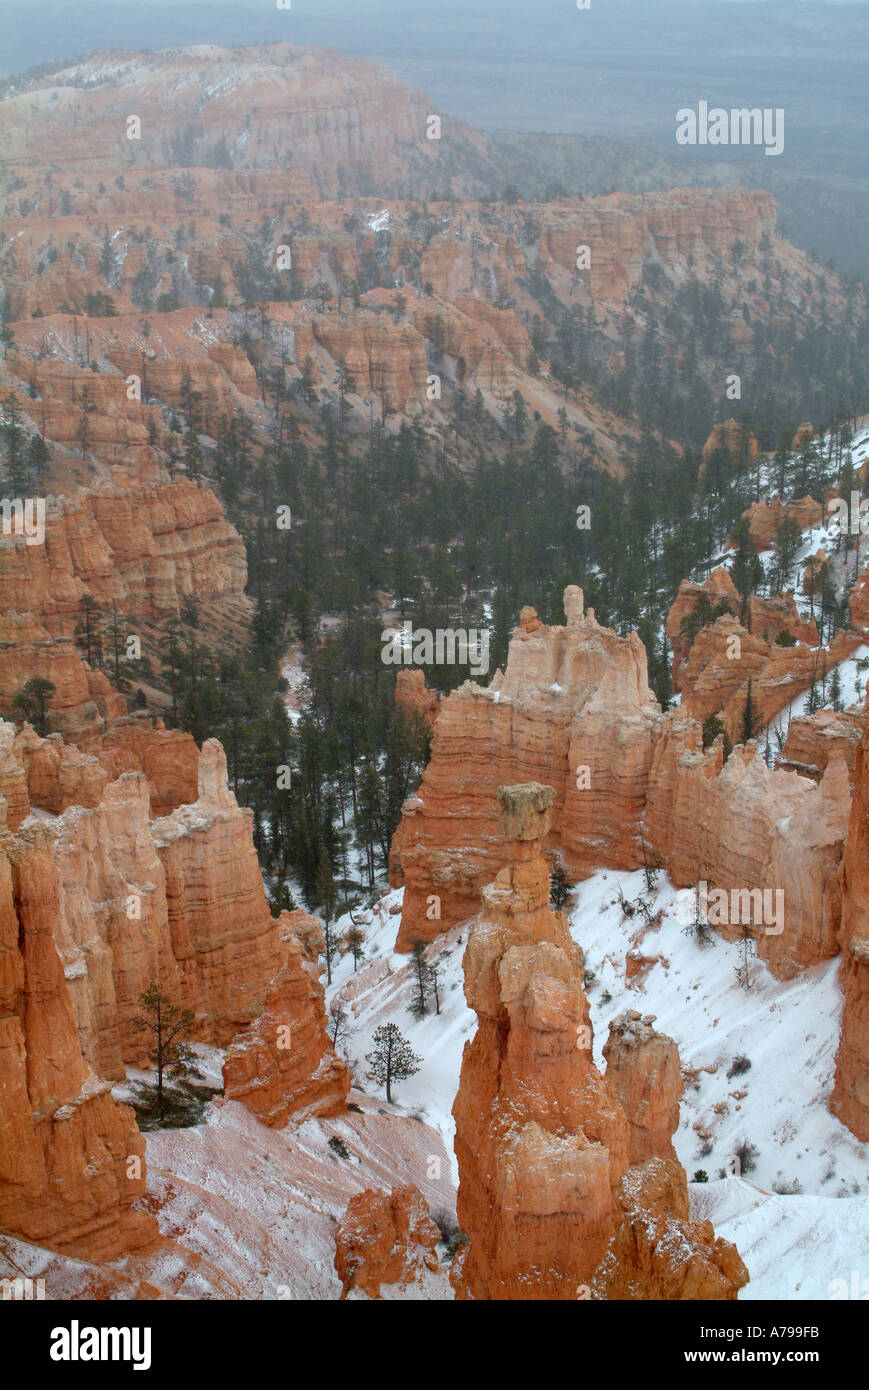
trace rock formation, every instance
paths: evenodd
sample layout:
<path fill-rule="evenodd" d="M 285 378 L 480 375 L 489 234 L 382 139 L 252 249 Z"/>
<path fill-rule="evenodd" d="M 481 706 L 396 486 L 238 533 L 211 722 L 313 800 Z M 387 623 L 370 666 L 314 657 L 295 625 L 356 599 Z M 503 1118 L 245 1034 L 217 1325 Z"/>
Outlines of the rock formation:
<path fill-rule="evenodd" d="M 816 624 L 799 616 L 792 592 L 768 599 L 752 595 L 744 606 L 727 569 L 715 569 L 702 586 L 684 580 L 667 617 L 666 631 L 673 650 L 673 679 L 684 711 L 702 723 L 711 715 L 720 715 L 732 741 L 741 741 L 750 682 L 756 729 L 765 728 L 797 695 L 824 681 L 832 669 L 864 642 L 861 631 L 838 631 L 829 648 L 820 648 Z M 704 595 L 713 606 L 723 605 L 730 609 L 691 638 L 682 625 Z M 784 633 L 794 638 L 797 645 L 783 646 L 776 639 Z"/>
<path fill-rule="evenodd" d="M 0 1206 L 0 1230 L 94 1261 L 111 1258 L 157 1236 L 153 1219 L 132 1209 L 144 1192 L 144 1145 L 131 1111 L 110 1096 L 111 1080 L 125 1077 L 125 1064 L 144 1061 L 142 1036 L 134 1023 L 142 991 L 155 980 L 175 1003 L 196 1012 L 194 1037 L 231 1045 L 227 1058 L 227 1091 L 269 1124 L 284 1124 L 292 1112 L 322 1113 L 341 1109 L 349 1087 L 348 1071 L 329 1044 L 318 962 L 323 933 L 307 913 L 269 914 L 252 840 L 252 813 L 239 809 L 226 784 L 225 757 L 217 741 L 206 742 L 199 760 L 198 799 L 152 822 L 150 787 L 143 771 L 128 771 L 108 781 L 114 759 L 154 751 L 159 771 L 165 749 L 187 750 L 187 736 L 121 739 L 99 755 L 82 755 L 55 737 L 43 741 L 27 728 L 13 739 L 11 726 L 0 723 L 0 779 L 8 791 L 27 797 L 26 763 L 34 788 L 65 787 L 63 769 L 71 770 L 93 805 L 72 805 L 54 820 L 7 814 L 7 802 L 0 799 Z"/>
<path fill-rule="evenodd" d="M 867 691 L 862 740 L 857 751 L 855 785 L 846 847 L 841 872 L 843 903 L 840 939 L 843 951 L 842 984 L 845 1001 L 839 1050 L 837 1054 L 834 1087 L 830 1103 L 832 1111 L 862 1140 L 869 1140 L 869 695 Z"/>
<path fill-rule="evenodd" d="M 758 952 L 780 978 L 788 978 L 805 967 L 836 954 L 841 906 L 838 872 L 848 820 L 850 790 L 847 764 L 840 758 L 832 758 L 819 785 L 792 772 L 767 769 L 753 742 L 736 748 L 725 764 L 721 740 L 703 751 L 700 726 L 677 711 L 666 716 L 650 772 L 644 827 L 646 838 L 658 862 L 665 864 L 673 882 L 682 887 L 694 886 L 704 879 L 711 887 L 784 893 L 784 921 L 762 925 L 757 912 Z M 768 933 L 766 926 L 782 928 Z"/>
<path fill-rule="evenodd" d="M 427 688 L 424 671 L 418 669 L 399 669 L 396 676 L 395 697 L 396 708 L 409 720 L 416 716 L 432 727 L 437 717 L 440 704 L 438 695 Z"/>
<path fill-rule="evenodd" d="M 678 1048 L 674 1040 L 655 1031 L 653 1016 L 642 1016 L 635 1010 L 628 1010 L 612 1021 L 603 1054 L 607 1064 L 606 1078 L 612 1085 L 626 1113 L 630 1127 L 629 1161 L 632 1166 L 644 1163 L 652 1157 L 676 1158 L 671 1139 L 679 1123 L 679 1103 L 683 1088 Z"/>
<path fill-rule="evenodd" d="M 732 417 L 714 426 L 704 444 L 702 452 L 702 464 L 707 465 L 713 453 L 718 449 L 727 448 L 735 459 L 743 458 L 745 465 L 755 460 L 758 453 L 758 443 L 756 435 L 752 432 L 747 432 L 739 421 Z"/>
<path fill-rule="evenodd" d="M 306 947 L 310 951 L 310 936 L 306 944 L 292 933 L 284 931 L 285 963 L 270 984 L 262 1013 L 247 1030 L 235 1036 L 223 1064 L 224 1093 L 228 1100 L 240 1100 L 260 1121 L 273 1127 L 283 1127 L 291 1116 L 298 1118 L 308 1114 L 329 1115 L 343 1109 L 350 1086 L 348 1065 L 333 1051 L 327 1032 L 323 988 L 319 980 L 318 950 L 312 963 L 306 957 Z M 283 928 L 291 914 L 282 914 L 278 924 Z"/>
<path fill-rule="evenodd" d="M 51 635 L 70 637 L 80 614 L 81 599 L 86 592 L 108 609 L 113 605 L 138 622 L 178 617 L 180 601 L 189 596 L 209 604 L 229 594 L 241 600 L 246 582 L 246 561 L 242 539 L 225 519 L 221 505 L 212 493 L 188 480 L 144 484 L 116 469 L 111 479 L 48 501 L 44 545 L 27 545 L 21 538 L 8 538 L 4 544 L 0 566 L 0 603 L 4 611 L 32 612 Z"/>
<path fill-rule="evenodd" d="M 336 1233 L 335 1267 L 342 1284 L 342 1299 L 355 1291 L 379 1299 L 383 1285 L 405 1289 L 428 1271 L 438 1271 L 439 1265 L 436 1250 L 441 1234 L 430 1216 L 424 1197 L 417 1187 L 409 1185 L 394 1187 L 389 1193 L 368 1188 L 351 1198 Z"/>
<path fill-rule="evenodd" d="M 88 1259 L 110 1259 L 157 1238 L 154 1218 L 133 1208 L 145 1191 L 145 1144 L 130 1108 L 116 1103 L 109 1093 L 110 1084 L 96 1076 L 81 1055 L 72 1005 L 53 933 L 59 905 L 46 829 L 23 838 L 5 836 L 0 851 L 0 1196 L 0 1229 L 21 1238 Z"/>
<path fill-rule="evenodd" d="M 505 839 L 513 840 L 513 860 L 483 892 L 483 909 L 472 925 L 464 958 L 465 994 L 478 1019 L 476 1035 L 465 1045 L 459 1089 L 453 1111 L 456 1122 L 455 1148 L 459 1166 L 458 1220 L 470 1243 L 453 1262 L 451 1279 L 461 1299 L 572 1299 L 599 1262 L 612 1231 L 612 1193 L 628 1163 L 629 1125 L 618 1099 L 593 1065 L 588 1007 L 582 985 L 583 956 L 570 937 L 563 915 L 549 909 L 549 874 L 540 850 L 556 795 L 552 787 L 528 784 L 498 789 Z"/>
<path fill-rule="evenodd" d="M 641 1167 L 631 1168 L 622 1179 L 617 1196 L 618 1213 L 615 1233 L 604 1257 L 591 1280 L 591 1298 L 598 1300 L 704 1300 L 735 1300 L 750 1276 L 733 1243 L 716 1237 L 710 1221 L 690 1221 L 687 1179 L 678 1163 L 653 1157 Z"/>
<path fill-rule="evenodd" d="M 514 859 L 482 893 L 483 908 L 471 925 L 464 960 L 465 994 L 478 1019 L 476 1035 L 465 1046 L 454 1112 L 459 1170 L 458 1219 L 470 1242 L 454 1259 L 450 1277 L 459 1299 L 564 1299 L 644 1296 L 622 1290 L 648 1288 L 648 1298 L 732 1297 L 748 1277 L 733 1247 L 715 1239 L 711 1224 L 688 1222 L 687 1181 L 673 1154 L 672 1136 L 678 1124 L 682 1080 L 677 1045 L 652 1027 L 653 1020 L 630 1010 L 614 1021 L 606 1047 L 607 1071 L 603 1078 L 592 1062 L 592 1035 L 582 982 L 583 960 L 562 914 L 548 907 L 548 869 L 540 851 L 555 800 L 555 790 L 537 783 L 498 788 L 505 840 L 513 841 Z"/>
<path fill-rule="evenodd" d="M 855 775 L 857 750 L 862 736 L 863 718 L 855 708 L 840 712 L 824 709 L 812 715 L 799 715 L 791 718 L 779 766 L 818 780 L 834 757 L 839 756 L 846 762 L 852 783 Z"/>
<path fill-rule="evenodd" d="M 551 846 L 561 848 L 568 869 L 578 874 L 603 865 L 635 868 L 643 859 L 637 834 L 659 714 L 648 686 L 645 650 L 635 633 L 625 639 L 598 625 L 591 610 L 584 612 L 582 591 L 571 585 L 565 592 L 566 626 L 548 627 L 526 608 L 511 642 L 506 671 L 497 673 L 488 688 L 468 682 L 442 702 L 434 729 L 431 758 L 416 795 L 408 801 L 391 849 L 392 884 L 405 883 L 405 898 L 397 949 L 406 951 L 414 938 L 428 939 L 475 912 L 480 888 L 493 878 L 510 852 L 501 837 L 496 790 L 501 783 L 540 779 L 556 789 Z"/>

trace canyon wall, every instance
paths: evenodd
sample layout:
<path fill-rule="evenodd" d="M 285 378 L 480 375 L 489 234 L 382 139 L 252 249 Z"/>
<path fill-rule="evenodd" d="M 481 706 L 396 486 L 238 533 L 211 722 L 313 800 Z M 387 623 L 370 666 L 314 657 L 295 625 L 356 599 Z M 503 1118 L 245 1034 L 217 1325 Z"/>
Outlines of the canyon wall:
<path fill-rule="evenodd" d="M 556 800 L 546 849 L 556 852 L 571 873 L 582 876 L 599 867 L 636 868 L 647 858 L 665 866 L 678 887 L 694 886 L 702 879 L 721 889 L 785 891 L 784 920 L 761 932 L 757 950 L 780 979 L 836 954 L 842 909 L 838 871 L 846 837 L 851 793 L 846 747 L 831 749 L 816 783 L 794 771 L 767 768 L 754 741 L 737 747 L 725 764 L 721 739 L 704 750 L 700 723 L 679 708 L 663 716 L 648 689 L 644 650 L 635 635 L 621 639 L 583 612 L 581 590 L 567 589 L 567 627 L 546 627 L 526 608 L 511 643 L 505 673 L 498 672 L 488 689 L 467 683 L 442 702 L 434 728 L 431 757 L 416 794 L 408 800 L 391 849 L 392 882 L 406 885 L 397 948 L 405 951 L 416 938 L 429 939 L 473 913 L 476 893 L 511 853 L 499 833 L 496 788 L 504 779 L 535 778 L 555 787 Z"/>
<path fill-rule="evenodd" d="M 133 1206 L 145 1193 L 145 1143 L 130 1108 L 116 1103 L 109 1093 L 111 1083 L 95 1075 L 80 1050 L 75 1017 L 64 969 L 53 935 L 60 899 L 47 827 L 31 821 L 27 833 L 0 838 L 0 1173 L 0 1229 L 27 1240 L 88 1259 L 110 1259 L 157 1239 L 155 1219 Z"/>
<path fill-rule="evenodd" d="M 596 623 L 593 611 L 584 612 L 582 591 L 572 585 L 565 591 L 566 627 L 547 627 L 531 609 L 523 609 L 504 673 L 498 672 L 488 688 L 468 682 L 442 702 L 434 728 L 431 758 L 416 795 L 407 802 L 391 848 L 391 881 L 406 887 L 397 949 L 408 949 L 414 938 L 429 939 L 475 911 L 480 890 L 505 862 L 496 792 L 499 783 L 521 780 L 542 781 L 556 789 L 553 831 L 546 844 L 561 850 L 568 869 L 579 874 L 600 866 L 635 867 L 643 862 L 638 830 L 660 714 L 648 688 L 645 650 L 636 634 L 624 639 Z"/>
<path fill-rule="evenodd" d="M 0 802 L 0 1230 L 90 1260 L 110 1259 L 156 1239 L 156 1224 L 135 1205 L 145 1192 L 144 1143 L 131 1110 L 111 1098 L 111 1082 L 124 1078 L 127 1064 L 147 1064 L 146 1043 L 136 1025 L 141 993 L 155 981 L 174 1004 L 195 1011 L 193 1038 L 229 1046 L 225 1090 L 270 1124 L 285 1124 L 293 1113 L 332 1113 L 343 1108 L 350 1076 L 330 1045 L 317 963 L 322 929 L 304 912 L 270 917 L 252 839 L 252 812 L 239 808 L 227 786 L 224 750 L 212 739 L 199 756 L 197 798 L 152 821 L 152 792 L 143 770 L 124 771 L 112 780 L 115 759 L 132 756 L 133 744 L 121 739 L 100 757 L 79 752 L 0 723 L 0 784 L 15 795 Z M 27 815 L 27 783 L 44 788 L 46 768 L 66 765 L 92 802 L 40 819 Z M 157 768 L 167 747 L 187 747 L 186 735 L 158 742 Z M 286 1054 L 272 1045 L 281 1026 L 293 1041 Z M 7 823 L 8 804 L 15 805 L 14 823 Z"/>
<path fill-rule="evenodd" d="M 841 923 L 842 967 L 842 985 L 845 1000 L 831 1108 L 860 1140 L 869 1140 L 869 696 L 868 692 L 862 741 L 857 751 L 855 788 L 841 877 L 844 904 Z"/>

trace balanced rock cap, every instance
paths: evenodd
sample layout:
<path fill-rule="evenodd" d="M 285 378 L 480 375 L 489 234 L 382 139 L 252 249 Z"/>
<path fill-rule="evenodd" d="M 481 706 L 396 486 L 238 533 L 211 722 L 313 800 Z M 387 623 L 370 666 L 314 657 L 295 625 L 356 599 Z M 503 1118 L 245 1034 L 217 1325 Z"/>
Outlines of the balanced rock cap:
<path fill-rule="evenodd" d="M 505 838 L 526 841 L 544 838 L 550 827 L 550 810 L 556 798 L 555 789 L 549 785 L 532 782 L 515 785 L 502 785 L 497 788 L 497 795 L 501 811 L 502 827 Z"/>

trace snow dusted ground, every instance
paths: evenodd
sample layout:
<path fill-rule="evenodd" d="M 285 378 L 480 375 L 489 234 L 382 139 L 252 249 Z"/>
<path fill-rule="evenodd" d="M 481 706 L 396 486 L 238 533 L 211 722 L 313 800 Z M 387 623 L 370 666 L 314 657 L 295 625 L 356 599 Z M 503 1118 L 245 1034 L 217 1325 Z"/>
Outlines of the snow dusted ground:
<path fill-rule="evenodd" d="M 571 916 L 572 933 L 585 952 L 595 1036 L 595 1061 L 600 1067 L 610 1020 L 630 1006 L 656 1016 L 658 1028 L 676 1039 L 688 1078 L 674 1144 L 689 1177 L 703 1169 L 711 1181 L 690 1185 L 696 1214 L 712 1219 L 718 1234 L 735 1241 L 752 1275 L 742 1298 L 802 1299 L 831 1297 L 827 1285 L 861 1267 L 869 1274 L 869 1153 L 828 1110 L 842 1005 L 835 960 L 786 983 L 776 981 L 763 962 L 753 961 L 751 989 L 741 989 L 736 976 L 737 946 L 715 935 L 715 945 L 702 947 L 684 932 L 680 907 L 684 900 L 661 873 L 652 906 L 664 910 L 660 926 L 648 930 L 641 916 L 624 919 L 615 897 L 620 887 L 630 902 L 644 889 L 644 875 L 603 870 L 578 887 Z M 389 895 L 365 924 L 367 961 L 354 976 L 349 955 L 336 968 L 330 998 L 338 994 L 348 1003 L 354 1032 L 346 1051 L 362 1065 L 377 1025 L 394 1020 L 423 1061 L 419 1072 L 398 1086 L 396 1110 L 418 1114 L 441 1135 L 450 1154 L 454 1129 L 450 1111 L 458 1084 L 463 1043 L 473 1032 L 476 1019 L 463 1000 L 461 959 L 468 926 L 457 927 L 428 949 L 441 963 L 441 1012 L 416 1020 L 408 1010 L 413 996 L 412 961 L 392 951 L 398 920 L 387 908 L 401 901 L 400 891 Z M 637 982 L 625 983 L 626 955 L 632 950 L 662 958 Z M 744 1142 L 757 1149 L 753 1167 L 740 1178 L 724 1177 L 734 1153 Z M 735 1057 L 748 1057 L 750 1068 L 727 1079 Z"/>
<path fill-rule="evenodd" d="M 365 1056 L 371 1050 L 374 1031 L 383 1023 L 395 1022 L 423 1062 L 418 1073 L 392 1088 L 397 1113 L 416 1114 L 441 1135 L 448 1154 L 454 1183 L 459 1180 L 453 1152 L 454 1127 L 451 1110 L 457 1089 L 464 1043 L 476 1029 L 476 1017 L 466 1004 L 463 991 L 462 957 L 468 929 L 457 927 L 430 945 L 426 959 L 437 960 L 441 968 L 439 1016 L 433 1009 L 423 1019 L 416 1019 L 409 1010 L 414 997 L 412 957 L 395 953 L 393 949 L 400 919 L 388 909 L 401 903 L 403 890 L 390 892 L 372 912 L 353 912 L 366 937 L 365 958 L 354 975 L 351 955 L 345 955 L 333 971 L 333 985 L 327 992 L 327 1006 L 337 994 L 348 1004 L 351 1031 L 346 1047 L 338 1046 L 353 1064 L 355 1081 L 377 1096 L 377 1088 L 361 1074 L 366 1069 Z M 342 934 L 350 924 L 349 917 L 338 922 L 338 932 Z"/>
<path fill-rule="evenodd" d="M 288 719 L 295 725 L 300 719 L 304 704 L 304 690 L 306 678 L 301 644 L 295 642 L 285 654 L 279 673 L 288 681 L 288 688 L 283 697 Z"/>
<path fill-rule="evenodd" d="M 221 1296 L 267 1299 L 335 1299 L 342 1290 L 334 1268 L 335 1230 L 352 1195 L 369 1187 L 388 1189 L 397 1184 L 413 1182 L 422 1190 L 432 1211 L 454 1213 L 454 1196 L 444 1150 L 437 1135 L 418 1121 L 368 1107 L 365 1097 L 351 1092 L 351 1100 L 366 1109 L 330 1120 L 311 1119 L 278 1131 L 262 1125 L 239 1103 L 212 1104 L 201 1127 L 148 1134 L 148 1197 L 163 1232 L 184 1248 L 183 1262 L 173 1249 L 164 1256 L 165 1268 L 149 1269 L 147 1277 L 164 1288 L 175 1280 L 184 1297 Z M 451 1294 L 445 1271 L 427 1296 L 449 1298 Z M 346 1158 L 329 1148 L 329 1139 L 340 1140 L 350 1156 Z M 434 1159 L 439 1160 L 441 1178 L 430 1178 Z M 220 1280 L 233 1291 L 215 1293 Z"/>
<path fill-rule="evenodd" d="M 832 708 L 830 701 L 830 675 L 834 669 L 839 671 L 842 706 L 845 710 L 850 706 L 857 705 L 862 709 L 869 672 L 869 644 L 863 644 L 848 658 L 835 666 L 830 666 L 827 672 L 827 699 L 821 707 L 828 710 Z M 807 712 L 811 693 L 808 689 L 797 696 L 770 721 L 769 731 L 778 730 L 785 738 L 792 719 Z M 821 679 L 819 671 L 818 684 L 820 693 Z"/>

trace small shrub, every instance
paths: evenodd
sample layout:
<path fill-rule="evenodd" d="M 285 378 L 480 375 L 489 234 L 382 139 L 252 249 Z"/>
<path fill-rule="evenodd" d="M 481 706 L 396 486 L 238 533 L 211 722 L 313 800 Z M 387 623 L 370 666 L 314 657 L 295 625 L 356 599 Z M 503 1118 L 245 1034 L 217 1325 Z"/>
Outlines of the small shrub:
<path fill-rule="evenodd" d="M 350 1158 L 350 1152 L 342 1139 L 338 1136 L 332 1136 L 328 1141 L 328 1148 L 338 1157 L 345 1160 Z"/>
<path fill-rule="evenodd" d="M 750 1069 L 752 1064 L 749 1058 L 739 1053 L 733 1060 L 726 1074 L 729 1081 L 736 1076 L 742 1075 Z"/>
<path fill-rule="evenodd" d="M 707 1172 L 703 1169 L 699 1169 L 694 1172 L 692 1181 L 698 1183 L 706 1183 L 709 1181 Z"/>
<path fill-rule="evenodd" d="M 462 1246 L 469 1243 L 469 1237 L 463 1232 L 457 1228 L 455 1232 L 447 1242 L 445 1252 L 445 1259 L 447 1262 L 451 1261 Z"/>
<path fill-rule="evenodd" d="M 798 1178 L 791 1180 L 777 1179 L 772 1185 L 773 1191 L 780 1195 L 799 1195 L 802 1191 L 802 1187 Z"/>
<path fill-rule="evenodd" d="M 739 1170 L 741 1174 L 752 1172 L 755 1168 L 759 1152 L 758 1148 L 744 1139 L 741 1144 L 735 1149 L 735 1155 L 739 1161 Z"/>

